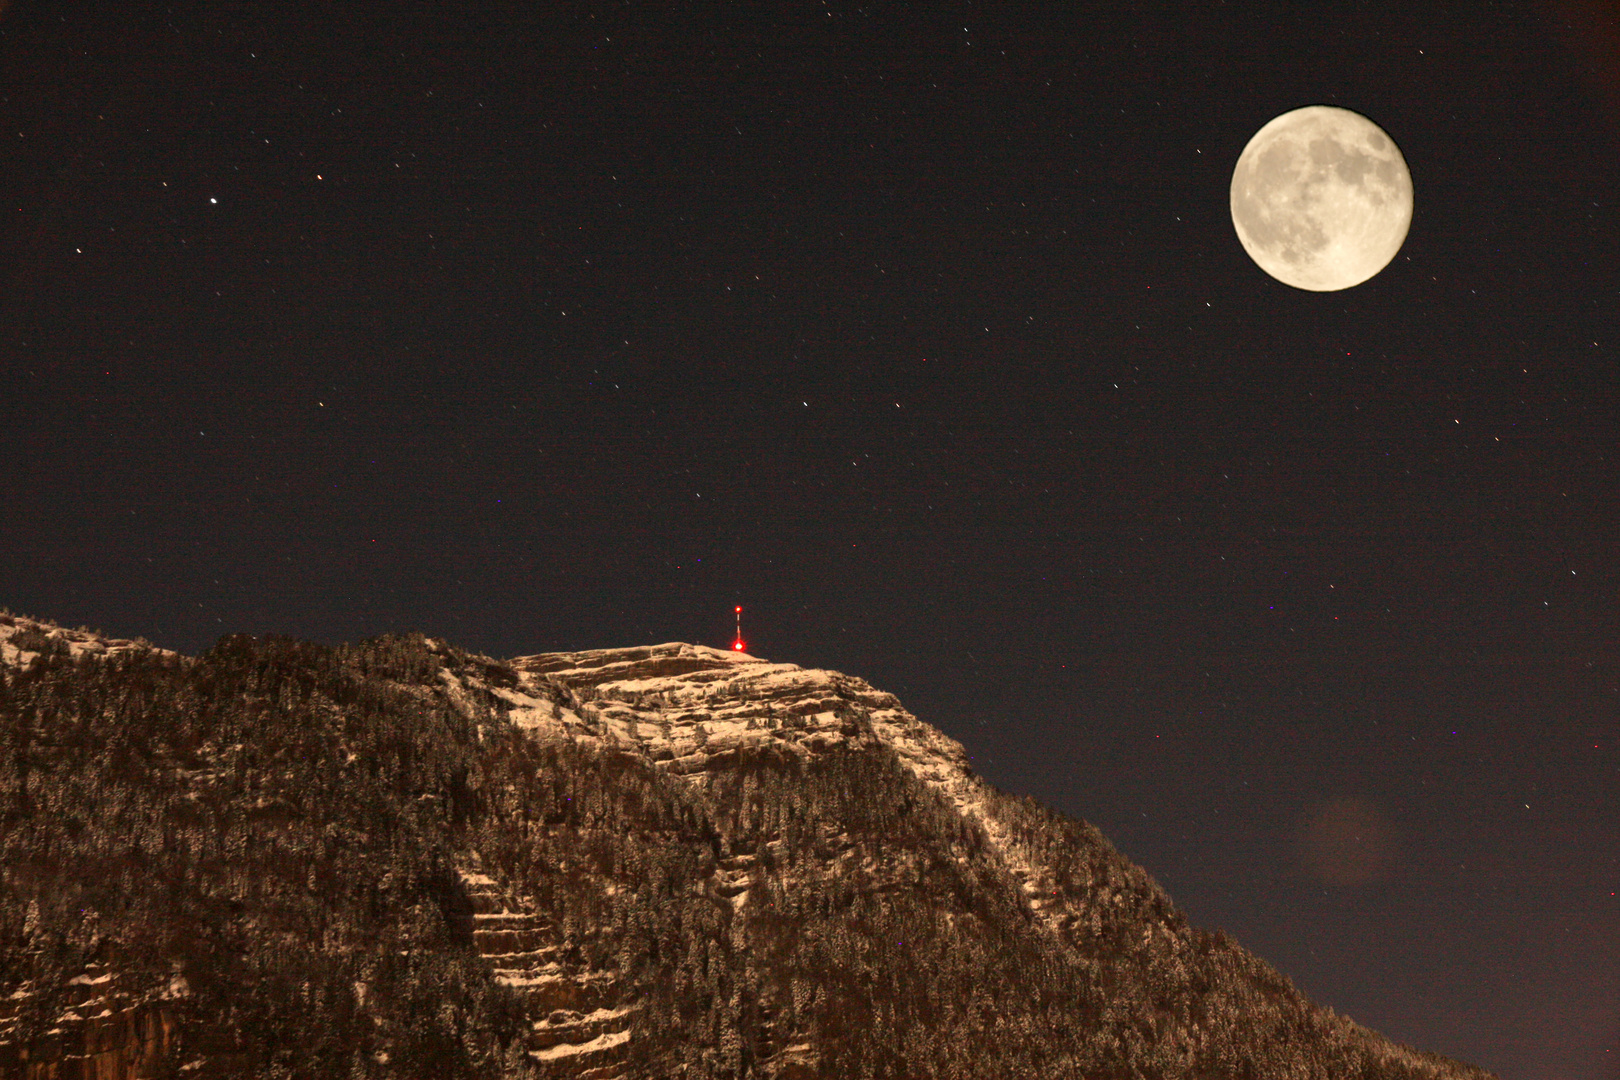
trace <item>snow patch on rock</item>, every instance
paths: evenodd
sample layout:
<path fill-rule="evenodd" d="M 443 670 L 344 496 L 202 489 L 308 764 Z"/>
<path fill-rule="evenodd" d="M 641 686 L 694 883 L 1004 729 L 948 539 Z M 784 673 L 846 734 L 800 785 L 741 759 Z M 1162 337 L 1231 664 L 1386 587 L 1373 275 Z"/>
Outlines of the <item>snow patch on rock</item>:
<path fill-rule="evenodd" d="M 160 649 L 143 640 L 130 640 L 110 637 L 84 628 L 70 629 L 30 617 L 0 613 L 0 664 L 20 668 L 29 666 L 45 653 L 66 653 L 76 660 L 86 657 L 106 658 L 129 652 L 149 651 L 168 656 L 177 655 L 171 651 Z"/>

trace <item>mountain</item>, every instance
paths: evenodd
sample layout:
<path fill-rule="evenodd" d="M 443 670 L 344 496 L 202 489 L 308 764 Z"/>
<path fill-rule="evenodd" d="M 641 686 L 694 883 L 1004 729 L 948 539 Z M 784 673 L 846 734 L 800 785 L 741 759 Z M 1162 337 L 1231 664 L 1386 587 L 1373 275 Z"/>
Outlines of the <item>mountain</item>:
<path fill-rule="evenodd" d="M 234 635 L 197 658 L 0 614 L 0 1075 L 55 1080 L 168 1076 L 661 1078 L 666 1077 L 1011 1077 L 1396 1080 L 1486 1078 L 1484 1071 L 1395 1044 L 1305 999 L 1279 974 L 1224 935 L 1191 927 L 1160 888 L 1090 826 L 989 786 L 970 771 L 962 747 L 859 678 L 683 643 L 493 660 L 414 634 L 337 647 Z"/>

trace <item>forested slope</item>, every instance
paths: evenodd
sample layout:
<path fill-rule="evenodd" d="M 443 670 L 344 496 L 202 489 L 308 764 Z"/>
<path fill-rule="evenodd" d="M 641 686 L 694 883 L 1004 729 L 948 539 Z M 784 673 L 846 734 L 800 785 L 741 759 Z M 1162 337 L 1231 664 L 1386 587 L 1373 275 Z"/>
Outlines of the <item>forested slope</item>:
<path fill-rule="evenodd" d="M 1161 890 L 1090 827 L 989 788 L 961 770 L 943 737 L 858 680 L 788 668 L 732 667 L 688 645 L 502 663 L 416 636 L 336 648 L 233 636 L 194 660 L 145 648 L 67 649 L 54 627 L 0 616 L 0 623 L 0 941 L 0 1074 L 7 1076 L 622 1076 L 1444 1078 L 1486 1074 L 1397 1046 L 1306 1002 L 1278 974 L 1223 936 L 1190 928 Z"/>

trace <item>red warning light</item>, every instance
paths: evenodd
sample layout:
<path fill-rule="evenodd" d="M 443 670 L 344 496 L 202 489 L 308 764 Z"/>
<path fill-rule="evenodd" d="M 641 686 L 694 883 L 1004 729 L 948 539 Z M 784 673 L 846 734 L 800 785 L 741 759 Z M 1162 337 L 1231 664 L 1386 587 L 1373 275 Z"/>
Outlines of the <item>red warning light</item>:
<path fill-rule="evenodd" d="M 744 651 L 745 647 L 745 643 L 741 635 L 740 622 L 740 614 L 742 609 L 740 605 L 735 607 L 735 611 L 737 623 L 736 635 L 731 647 L 733 651 Z"/>

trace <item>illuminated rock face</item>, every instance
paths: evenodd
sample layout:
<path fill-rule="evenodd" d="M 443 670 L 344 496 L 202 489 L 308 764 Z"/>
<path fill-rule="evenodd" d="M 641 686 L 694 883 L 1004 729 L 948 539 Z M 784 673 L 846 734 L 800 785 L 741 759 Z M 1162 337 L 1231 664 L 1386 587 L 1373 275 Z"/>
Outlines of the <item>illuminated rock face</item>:
<path fill-rule="evenodd" d="M 30 1044 L 0 1043 L 0 1076 L 30 1080 L 108 1080 L 160 1076 L 177 1044 L 178 1024 L 172 1004 L 126 988 L 122 976 L 92 966 L 70 981 L 72 1004 L 57 1016 L 49 1035 Z M 0 1038 L 26 1000 L 27 991 L 0 1004 Z"/>
<path fill-rule="evenodd" d="M 148 642 L 113 638 L 85 629 L 69 629 L 38 620 L 12 615 L 0 615 L 0 665 L 15 668 L 27 667 L 43 656 L 70 656 L 74 658 L 107 659 L 138 652 L 151 651 L 170 656 L 175 654 L 154 647 Z"/>
<path fill-rule="evenodd" d="M 1402 1048 L 1306 1002 L 1281 976 L 1223 936 L 1191 928 L 1156 884 L 1091 828 L 991 788 L 971 773 L 964 748 L 861 679 L 684 643 L 491 660 L 418 636 L 337 648 L 231 638 L 197 659 L 0 615 L 0 863 L 32 870 L 0 875 L 0 1078 L 128 1080 L 171 1075 L 448 1076 L 599 1080 L 663 1077 L 1024 1076 L 1357 1076 L 1367 1080 L 1480 1080 L 1485 1073 Z M 97 886 L 117 866 L 117 889 Z"/>
<path fill-rule="evenodd" d="M 611 744 L 634 747 L 664 769 L 694 779 L 734 763 L 740 751 L 771 746 L 805 760 L 837 749 L 888 748 L 907 772 L 944 797 L 973 826 L 983 831 L 1032 908 L 1046 922 L 1057 926 L 1066 915 L 1052 899 L 1056 892 L 1037 861 L 989 811 L 990 788 L 972 774 L 962 745 L 903 709 L 896 697 L 850 675 L 760 660 L 745 654 L 680 643 L 642 648 L 538 655 L 513 661 L 530 686 L 549 684 L 568 690 L 580 703 L 561 720 L 513 714 L 519 724 L 535 723 L 538 730 L 602 739 Z"/>

